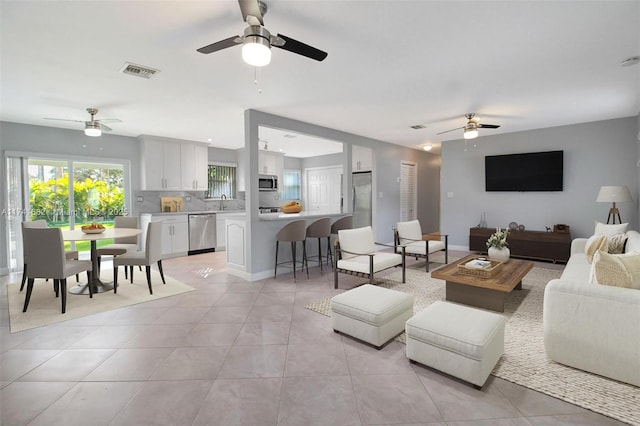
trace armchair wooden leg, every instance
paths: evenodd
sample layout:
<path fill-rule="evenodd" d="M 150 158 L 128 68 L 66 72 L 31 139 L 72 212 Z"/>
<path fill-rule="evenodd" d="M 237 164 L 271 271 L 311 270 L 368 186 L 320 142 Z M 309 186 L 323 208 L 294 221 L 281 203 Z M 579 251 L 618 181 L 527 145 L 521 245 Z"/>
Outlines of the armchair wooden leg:
<path fill-rule="evenodd" d="M 29 278 L 27 282 L 27 287 L 23 309 L 23 312 L 26 312 L 29 303 L 33 288 L 34 280 L 33 278 Z"/>
<path fill-rule="evenodd" d="M 153 294 L 152 290 L 151 277 L 151 269 L 150 265 L 146 265 L 148 266 L 145 266 L 146 272 L 147 281 L 149 290 L 151 295 Z"/>
<path fill-rule="evenodd" d="M 114 293 L 117 293 L 117 288 L 118 284 L 117 280 L 118 276 L 118 266 L 114 266 L 113 269 L 113 287 Z M 124 267 L 126 271 L 127 266 L 125 265 Z"/>
<path fill-rule="evenodd" d="M 157 263 L 161 277 L 163 284 L 167 284 L 166 283 L 164 276 L 162 267 L 162 263 L 159 259 Z"/>
<path fill-rule="evenodd" d="M 60 279 L 61 293 L 62 315 L 66 312 L 66 307 L 67 287 L 67 280 L 68 279 L 64 278 L 61 280 Z"/>

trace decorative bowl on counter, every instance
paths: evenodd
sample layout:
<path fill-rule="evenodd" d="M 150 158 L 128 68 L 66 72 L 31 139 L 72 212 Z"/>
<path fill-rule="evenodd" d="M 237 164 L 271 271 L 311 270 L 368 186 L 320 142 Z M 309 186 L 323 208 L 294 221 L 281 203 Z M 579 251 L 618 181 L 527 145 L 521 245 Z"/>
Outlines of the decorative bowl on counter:
<path fill-rule="evenodd" d="M 295 202 L 291 202 L 291 203 L 286 204 L 281 207 L 281 211 L 286 214 L 299 213 L 302 209 L 302 205 L 299 203 Z"/>

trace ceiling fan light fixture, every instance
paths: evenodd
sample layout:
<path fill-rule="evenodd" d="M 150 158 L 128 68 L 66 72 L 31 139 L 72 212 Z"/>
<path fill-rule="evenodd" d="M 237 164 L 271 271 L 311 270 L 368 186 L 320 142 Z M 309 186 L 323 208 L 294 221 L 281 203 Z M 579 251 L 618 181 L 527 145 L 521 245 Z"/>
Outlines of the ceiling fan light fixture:
<path fill-rule="evenodd" d="M 478 132 L 477 127 L 475 123 L 468 123 L 464 128 L 464 139 L 473 139 L 478 137 Z"/>
<path fill-rule="evenodd" d="M 258 35 L 250 35 L 246 36 L 242 47 L 242 57 L 245 62 L 250 65 L 260 67 L 268 65 L 271 60 L 271 47 L 268 40 Z"/>
<path fill-rule="evenodd" d="M 84 132 L 86 136 L 95 137 L 100 137 L 102 132 L 98 123 L 86 123 Z"/>

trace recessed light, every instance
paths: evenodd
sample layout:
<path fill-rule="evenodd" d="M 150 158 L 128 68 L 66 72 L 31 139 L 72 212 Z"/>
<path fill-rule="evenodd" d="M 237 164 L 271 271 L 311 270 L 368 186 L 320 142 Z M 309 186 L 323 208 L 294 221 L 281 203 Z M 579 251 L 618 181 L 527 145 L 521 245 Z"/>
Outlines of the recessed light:
<path fill-rule="evenodd" d="M 286 138 L 291 139 L 298 137 L 296 135 L 290 134 L 286 134 L 282 137 Z"/>
<path fill-rule="evenodd" d="M 208 142 L 212 142 L 212 139 L 210 138 L 207 139 Z"/>
<path fill-rule="evenodd" d="M 639 63 L 640 63 L 640 56 L 632 56 L 634 57 L 630 57 L 622 61 L 621 64 L 622 67 L 626 67 L 636 65 Z"/>
<path fill-rule="evenodd" d="M 431 144 L 428 144 L 423 146 L 423 150 L 427 151 L 431 151 L 433 147 Z"/>

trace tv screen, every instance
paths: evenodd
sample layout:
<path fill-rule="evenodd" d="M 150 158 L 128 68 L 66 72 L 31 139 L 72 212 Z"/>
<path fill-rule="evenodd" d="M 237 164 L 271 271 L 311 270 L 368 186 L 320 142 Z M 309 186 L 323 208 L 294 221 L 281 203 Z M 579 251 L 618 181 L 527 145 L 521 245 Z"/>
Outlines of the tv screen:
<path fill-rule="evenodd" d="M 485 183 L 486 191 L 563 191 L 563 151 L 548 151 L 544 152 L 489 156 L 485 156 Z"/>

